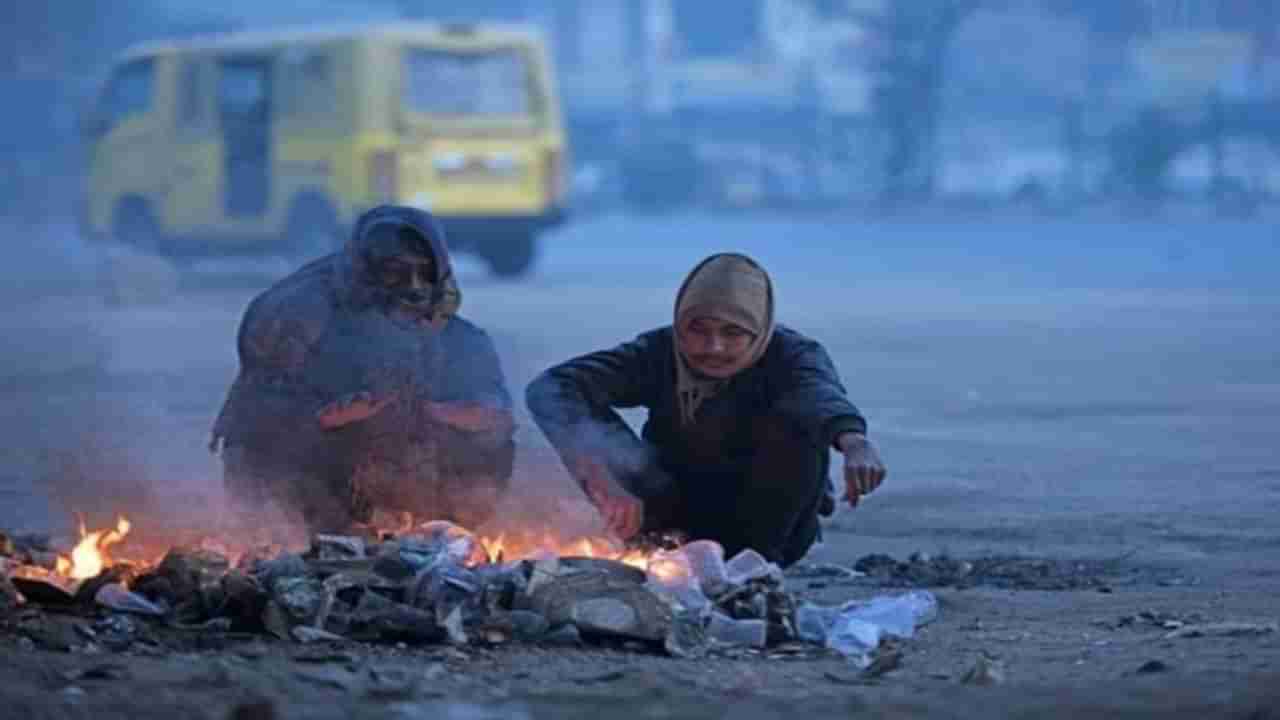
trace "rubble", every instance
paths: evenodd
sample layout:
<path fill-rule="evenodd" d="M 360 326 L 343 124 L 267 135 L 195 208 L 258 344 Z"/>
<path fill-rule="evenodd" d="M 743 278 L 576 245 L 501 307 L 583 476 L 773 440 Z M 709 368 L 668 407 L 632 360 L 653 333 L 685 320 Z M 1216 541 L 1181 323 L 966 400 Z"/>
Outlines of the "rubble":
<path fill-rule="evenodd" d="M 1221 622 L 1209 624 L 1190 625 L 1173 630 L 1165 635 L 1165 639 L 1193 638 L 1206 637 L 1240 637 L 1266 635 L 1280 631 L 1280 626 L 1276 623 Z"/>
<path fill-rule="evenodd" d="M 76 602 L 75 585 L 51 574 L 43 577 L 14 576 L 10 580 L 18 592 L 29 602 L 41 605 L 54 606 L 69 606 Z"/>
<path fill-rule="evenodd" d="M 736 620 L 718 612 L 713 612 L 707 627 L 707 636 L 715 642 L 728 645 L 736 645 L 760 648 L 765 647 L 767 638 L 767 623 L 761 619 L 752 619 Z"/>
<path fill-rule="evenodd" d="M 360 560 L 366 558 L 365 541 L 359 537 L 324 534 L 318 534 L 312 539 L 311 550 L 317 560 Z"/>
<path fill-rule="evenodd" d="M 641 584 L 617 579 L 606 573 L 589 572 L 569 572 L 539 585 L 530 595 L 530 608 L 546 617 L 553 626 L 572 622 L 585 635 L 597 634 L 658 642 L 663 641 L 671 627 L 672 607 Z"/>
<path fill-rule="evenodd" d="M 813 653 L 832 646 L 847 608 L 823 609 L 800 604 L 785 587 L 781 568 L 750 549 L 726 561 L 721 546 L 706 540 L 649 552 L 646 570 L 617 560 L 547 553 L 507 563 L 462 528 L 442 522 L 426 524 L 398 537 L 316 534 L 308 551 L 297 555 L 274 546 L 255 547 L 232 564 L 223 548 L 209 543 L 171 548 L 157 565 L 139 572 L 123 562 L 112 565 L 95 577 L 76 582 L 26 564 L 12 586 L 0 585 L 0 612 L 16 606 L 21 595 L 34 606 L 58 606 L 69 616 L 106 615 L 83 631 L 95 634 L 87 640 L 113 651 L 154 646 L 148 634 L 157 629 L 184 632 L 186 646 L 231 643 L 268 635 L 284 642 L 321 646 L 350 641 L 402 644 L 495 645 L 516 642 L 568 647 L 604 640 L 624 649 L 658 651 L 676 657 L 697 658 L 715 650 L 753 652 L 766 648 L 808 647 Z M 27 634 L 40 644 L 65 649 L 83 641 L 51 627 Z M 33 553 L 10 541 L 15 552 Z"/>
<path fill-rule="evenodd" d="M 1005 589 L 1051 591 L 1093 590 L 1100 592 L 1111 592 L 1115 586 L 1144 580 L 1159 585 L 1167 585 L 1179 579 L 1171 571 L 1153 567 L 1123 566 L 1128 555 L 1107 559 L 1068 559 L 1015 556 L 989 556 L 961 559 L 944 554 L 938 556 L 917 552 L 902 562 L 888 555 L 874 554 L 862 557 L 853 565 L 853 571 L 864 575 L 856 582 L 894 588 L 987 587 Z M 840 582 L 853 582 L 854 577 Z"/>

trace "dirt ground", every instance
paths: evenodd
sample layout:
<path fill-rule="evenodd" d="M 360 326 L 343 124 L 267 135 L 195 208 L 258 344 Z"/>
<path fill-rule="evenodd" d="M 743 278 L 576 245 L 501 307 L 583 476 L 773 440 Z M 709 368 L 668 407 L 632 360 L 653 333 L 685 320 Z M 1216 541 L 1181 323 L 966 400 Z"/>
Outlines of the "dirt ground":
<path fill-rule="evenodd" d="M 883 273 L 850 290 L 846 277 L 809 262 L 828 251 L 799 248 L 791 261 L 735 225 L 722 233 L 775 268 L 786 321 L 824 340 L 867 416 L 891 471 L 885 488 L 856 510 L 839 513 L 807 562 L 851 566 L 872 553 L 906 561 L 914 553 L 969 562 L 982 571 L 963 581 L 890 564 L 854 582 L 812 573 L 788 579 L 792 591 L 830 604 L 938 581 L 939 618 L 895 647 L 900 666 L 871 679 L 837 656 L 720 656 L 694 661 L 611 647 L 307 647 L 240 637 L 186 638 L 114 653 L 74 626 L 94 621 L 56 617 L 35 634 L 13 619 L 0 634 L 0 718 L 383 718 L 768 717 L 802 713 L 812 717 L 1225 717 L 1258 720 L 1280 715 L 1280 552 L 1280 453 L 1274 438 L 1280 414 L 1280 341 L 1274 335 L 1275 296 L 1207 284 L 1232 272 L 1219 264 L 1208 274 L 1133 286 L 1098 277 L 1094 287 L 1053 287 L 1006 264 L 1007 282 L 973 272 L 966 282 L 939 285 L 932 276 Z M 126 509 L 141 527 L 209 525 L 218 511 L 216 464 L 203 449 L 208 425 L 234 370 L 234 331 L 239 312 L 261 280 L 216 281 L 192 280 L 174 301 L 135 307 L 109 307 L 84 290 L 20 298 L 0 317 L 0 327 L 14 342 L 3 379 L 0 528 L 67 532 L 71 509 L 103 521 Z M 582 231 L 543 259 L 543 271 L 525 284 L 498 284 L 463 266 L 468 316 L 492 330 L 516 391 L 545 365 L 664 322 L 681 271 L 712 245 L 617 251 L 656 280 L 604 282 L 591 271 L 603 256 Z M 507 501 L 513 514 L 574 493 L 526 417 L 522 419 L 518 492 Z M 593 231 L 607 237 L 666 237 L 671 227 L 620 220 Z M 978 663 L 992 667 L 999 681 L 985 686 L 964 681 Z M 630 300 L 583 314 L 624 290 Z M 1233 634 L 1220 636 L 1221 623 L 1238 623 Z"/>

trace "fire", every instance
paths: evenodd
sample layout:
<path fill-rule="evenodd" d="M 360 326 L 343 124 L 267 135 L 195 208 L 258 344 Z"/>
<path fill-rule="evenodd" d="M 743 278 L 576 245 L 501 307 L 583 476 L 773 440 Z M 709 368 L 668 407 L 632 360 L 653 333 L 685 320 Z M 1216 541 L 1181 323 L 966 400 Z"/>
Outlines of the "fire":
<path fill-rule="evenodd" d="M 81 539 L 72 551 L 70 557 L 58 556 L 56 563 L 56 573 L 75 580 L 90 579 L 100 574 L 107 564 L 107 548 L 121 541 L 131 531 L 131 523 L 123 516 L 119 516 L 115 528 L 87 532 L 82 518 L 79 531 Z"/>
<path fill-rule="evenodd" d="M 649 567 L 653 553 L 642 550 L 623 548 L 620 543 L 604 537 L 583 537 L 570 540 L 562 540 L 545 531 L 540 536 L 503 532 L 493 537 L 481 536 L 477 538 L 481 553 L 480 562 L 497 563 L 510 562 L 546 554 L 562 556 L 572 556 L 614 560 L 643 570 Z"/>

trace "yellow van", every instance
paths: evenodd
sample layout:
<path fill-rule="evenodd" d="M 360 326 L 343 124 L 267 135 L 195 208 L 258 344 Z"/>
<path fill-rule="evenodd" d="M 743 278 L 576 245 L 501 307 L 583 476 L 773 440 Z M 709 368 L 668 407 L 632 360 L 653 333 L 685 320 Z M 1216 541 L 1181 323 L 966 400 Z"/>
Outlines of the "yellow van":
<path fill-rule="evenodd" d="M 380 203 L 410 204 L 429 209 L 440 218 L 454 248 L 482 256 L 497 275 L 519 275 L 534 260 L 538 233 L 562 221 L 566 211 L 566 147 L 559 100 L 548 53 L 537 31 L 516 26 L 444 26 L 417 22 L 343 29 L 234 33 L 197 40 L 134 47 L 119 57 L 83 126 L 90 156 L 81 216 L 87 236 L 114 240 L 171 256 L 286 253 L 317 255 L 337 247 L 356 215 Z"/>

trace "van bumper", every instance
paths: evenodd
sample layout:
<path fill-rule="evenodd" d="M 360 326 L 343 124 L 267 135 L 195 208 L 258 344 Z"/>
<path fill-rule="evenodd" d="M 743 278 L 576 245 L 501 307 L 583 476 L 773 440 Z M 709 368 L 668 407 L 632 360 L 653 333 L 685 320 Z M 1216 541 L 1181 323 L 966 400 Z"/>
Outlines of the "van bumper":
<path fill-rule="evenodd" d="M 568 222 L 569 213 L 565 207 L 555 207 L 543 213 L 524 215 L 496 215 L 472 216 L 437 214 L 436 217 L 443 227 L 451 246 L 458 249 L 463 249 L 489 238 L 517 235 L 536 235 Z"/>

